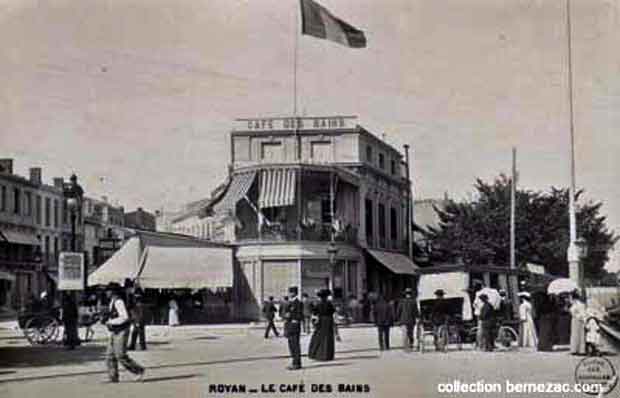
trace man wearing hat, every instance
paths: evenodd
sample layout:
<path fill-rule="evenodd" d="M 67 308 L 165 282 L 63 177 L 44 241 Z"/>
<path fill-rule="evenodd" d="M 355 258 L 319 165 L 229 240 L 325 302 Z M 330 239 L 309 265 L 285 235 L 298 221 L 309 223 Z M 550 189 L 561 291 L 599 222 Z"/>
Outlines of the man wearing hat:
<path fill-rule="evenodd" d="M 407 352 L 411 352 L 413 348 L 413 333 L 416 322 L 419 315 L 418 309 L 416 301 L 413 297 L 413 292 L 411 288 L 406 288 L 404 293 L 406 297 L 400 301 L 397 308 L 396 318 L 401 326 L 403 337 L 403 349 Z"/>
<path fill-rule="evenodd" d="M 119 382 L 118 365 L 118 361 L 130 372 L 134 374 L 136 381 L 142 381 L 145 371 L 143 367 L 130 358 L 127 354 L 127 342 L 131 321 L 125 304 L 121 294 L 121 287 L 118 283 L 110 282 L 107 287 L 107 294 L 110 300 L 109 311 L 109 315 L 105 323 L 109 331 L 109 341 L 106 354 L 106 363 L 110 382 L 115 383 Z"/>
<path fill-rule="evenodd" d="M 288 289 L 290 299 L 286 305 L 284 314 L 285 323 L 284 327 L 288 341 L 289 351 L 292 358 L 292 365 L 286 368 L 292 370 L 301 369 L 301 349 L 300 345 L 301 323 L 303 320 L 303 303 L 299 300 L 298 293 L 298 287 L 294 286 Z"/>

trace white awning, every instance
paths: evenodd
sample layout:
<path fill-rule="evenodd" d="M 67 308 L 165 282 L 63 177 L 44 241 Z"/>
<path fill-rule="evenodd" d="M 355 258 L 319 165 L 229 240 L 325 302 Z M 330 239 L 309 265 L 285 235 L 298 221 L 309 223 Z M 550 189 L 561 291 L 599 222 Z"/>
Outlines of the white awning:
<path fill-rule="evenodd" d="M 231 183 L 221 201 L 214 205 L 213 209 L 215 213 L 221 213 L 234 212 L 237 202 L 245 196 L 249 190 L 256 176 L 256 171 L 252 171 L 250 172 L 237 174 L 233 176 Z"/>
<path fill-rule="evenodd" d="M 186 288 L 190 289 L 232 287 L 233 283 L 233 253 L 231 248 L 209 247 L 166 247 L 150 246 L 145 249 L 142 268 L 138 281 L 139 285 L 143 288 L 164 289 L 181 289 Z"/>
<path fill-rule="evenodd" d="M 126 278 L 134 279 L 139 274 L 140 268 L 140 254 L 141 256 L 140 242 L 138 237 L 132 237 L 109 259 L 92 273 L 88 277 L 88 286 L 99 285 L 105 285 L 111 282 L 123 283 Z"/>
<path fill-rule="evenodd" d="M 374 258 L 394 273 L 399 274 L 415 275 L 415 272 L 419 267 L 414 264 L 412 260 L 411 260 L 403 254 L 385 251 L 375 250 L 367 250 Z"/>
<path fill-rule="evenodd" d="M 261 171 L 260 182 L 259 204 L 261 208 L 273 207 L 290 206 L 294 204 L 295 196 L 296 170 L 292 169 L 272 169 Z"/>
<path fill-rule="evenodd" d="M 17 244 L 23 245 L 38 246 L 39 242 L 34 234 L 27 234 L 27 233 L 10 230 L 4 230 L 0 232 L 0 233 L 4 238 L 7 242 Z"/>

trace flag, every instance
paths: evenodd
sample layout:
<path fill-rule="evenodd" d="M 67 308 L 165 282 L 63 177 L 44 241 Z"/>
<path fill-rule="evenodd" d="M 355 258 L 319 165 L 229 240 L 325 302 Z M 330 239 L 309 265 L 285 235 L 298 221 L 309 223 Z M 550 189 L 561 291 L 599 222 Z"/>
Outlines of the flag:
<path fill-rule="evenodd" d="M 361 48 L 366 47 L 366 39 L 363 31 L 359 30 L 331 14 L 327 9 L 312 0 L 301 0 L 302 26 L 302 34 L 313 36 L 318 38 L 330 40 L 352 48 Z"/>

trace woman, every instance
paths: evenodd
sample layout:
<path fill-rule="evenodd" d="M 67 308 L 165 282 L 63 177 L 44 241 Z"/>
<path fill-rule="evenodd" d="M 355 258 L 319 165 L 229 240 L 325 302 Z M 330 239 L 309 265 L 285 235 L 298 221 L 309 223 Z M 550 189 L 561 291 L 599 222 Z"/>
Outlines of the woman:
<path fill-rule="evenodd" d="M 179 319 L 178 311 L 179 309 L 178 305 L 174 297 L 171 297 L 171 298 L 168 304 L 169 310 L 168 325 L 171 326 L 177 326 L 180 324 Z"/>
<path fill-rule="evenodd" d="M 530 302 L 530 295 L 526 291 L 519 294 L 521 302 L 519 309 L 520 329 L 520 337 L 521 347 L 528 348 L 536 348 L 538 344 L 537 337 L 532 312 L 532 306 Z"/>
<path fill-rule="evenodd" d="M 538 296 L 538 301 L 536 302 L 537 308 L 537 312 L 539 316 L 539 328 L 538 351 L 553 351 L 554 340 L 555 324 L 557 316 L 555 315 L 556 309 L 553 298 L 545 293 L 540 293 Z"/>
<path fill-rule="evenodd" d="M 574 355 L 585 355 L 586 351 L 585 336 L 584 329 L 585 325 L 586 309 L 585 304 L 581 301 L 578 291 L 573 291 L 570 297 L 571 303 L 570 307 L 571 321 L 570 354 Z"/>
<path fill-rule="evenodd" d="M 314 306 L 314 316 L 317 320 L 315 324 L 315 328 L 311 340 L 308 351 L 308 357 L 315 360 L 324 361 L 329 361 L 334 359 L 335 347 L 335 342 L 334 319 L 335 309 L 332 303 L 327 299 L 330 294 L 329 290 L 322 290 L 317 294 L 320 298 L 320 302 Z"/>

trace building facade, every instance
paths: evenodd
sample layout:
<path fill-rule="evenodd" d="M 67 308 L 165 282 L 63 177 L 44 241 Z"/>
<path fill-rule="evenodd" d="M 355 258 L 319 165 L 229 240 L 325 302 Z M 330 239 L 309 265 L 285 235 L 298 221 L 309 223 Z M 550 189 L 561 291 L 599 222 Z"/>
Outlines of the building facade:
<path fill-rule="evenodd" d="M 240 309 L 242 318 L 258 318 L 261 304 L 270 296 L 282 297 L 291 285 L 300 286 L 302 292 L 314 296 L 317 289 L 330 288 L 335 300 L 344 300 L 352 296 L 358 298 L 365 292 L 377 292 L 389 297 L 400 295 L 405 287 L 413 285 L 414 265 L 407 255 L 407 203 L 410 194 L 402 153 L 357 124 L 355 117 L 334 117 L 295 118 L 239 119 L 231 135 L 231 163 L 229 180 L 224 192 L 206 211 L 213 224 L 211 236 L 214 240 L 232 242 L 236 247 L 236 298 L 241 304 Z"/>
<path fill-rule="evenodd" d="M 84 251 L 86 252 L 88 271 L 91 272 L 112 256 L 114 252 L 120 248 L 126 233 L 124 226 L 124 208 L 121 206 L 116 206 L 109 203 L 108 198 L 104 196 L 100 199 L 85 197 L 82 206 L 82 211 L 84 215 Z"/>
<path fill-rule="evenodd" d="M 148 212 L 141 208 L 139 208 L 135 211 L 125 213 L 124 218 L 124 222 L 125 226 L 129 228 L 150 231 L 156 231 L 156 218 L 154 214 Z"/>

